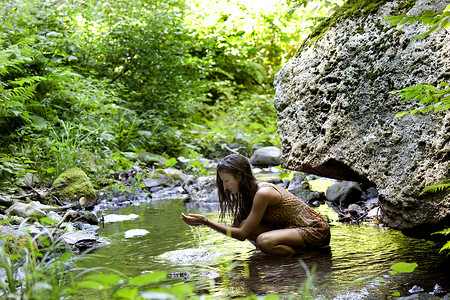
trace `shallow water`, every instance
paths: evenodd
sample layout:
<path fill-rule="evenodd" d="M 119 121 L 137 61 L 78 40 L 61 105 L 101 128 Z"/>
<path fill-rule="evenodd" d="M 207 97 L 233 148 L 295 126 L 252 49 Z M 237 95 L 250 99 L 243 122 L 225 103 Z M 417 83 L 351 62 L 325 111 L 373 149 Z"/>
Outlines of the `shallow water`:
<path fill-rule="evenodd" d="M 186 225 L 180 218 L 181 212 L 189 212 L 182 200 L 172 200 L 165 202 L 152 202 L 106 211 L 104 215 L 113 214 L 124 216 L 136 214 L 140 217 L 105 223 L 105 227 L 100 229 L 99 234 L 111 242 L 78 263 L 82 267 L 92 267 L 101 266 L 113 268 L 131 277 L 150 271 L 165 271 L 172 276 L 167 282 L 172 283 L 186 281 L 201 290 L 208 290 L 218 298 L 228 298 L 247 295 L 251 293 L 262 295 L 276 293 L 283 299 L 294 298 L 308 278 L 312 278 L 312 288 L 307 289 L 314 295 L 314 299 L 387 299 L 396 291 L 405 296 L 414 285 L 419 285 L 427 292 L 432 291 L 435 284 L 440 284 L 445 290 L 450 291 L 450 266 L 448 257 L 438 253 L 441 245 L 430 241 L 413 239 L 391 229 L 379 228 L 369 225 L 345 225 L 334 221 L 331 225 L 331 250 L 326 252 L 314 251 L 306 252 L 293 257 L 278 257 L 264 254 L 256 250 L 251 243 L 234 240 L 211 230 L 204 226 L 193 228 Z M 415 262 L 419 265 L 414 272 L 394 275 L 390 274 L 390 266 L 398 262 Z M 332 219 L 337 219 L 331 209 L 324 205 L 318 211 Z M 136 229 L 147 234 L 130 235 L 127 239 L 124 233 Z M 211 220 L 217 217 L 217 212 L 205 212 Z M 114 216 L 109 216 L 109 220 L 115 220 Z M 308 271 L 312 273 L 313 277 L 307 275 Z"/>

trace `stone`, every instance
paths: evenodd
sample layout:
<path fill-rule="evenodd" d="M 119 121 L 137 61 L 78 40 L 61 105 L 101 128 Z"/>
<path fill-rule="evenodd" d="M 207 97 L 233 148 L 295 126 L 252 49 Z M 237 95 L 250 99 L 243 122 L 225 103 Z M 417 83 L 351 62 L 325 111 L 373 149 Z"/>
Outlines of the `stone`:
<path fill-rule="evenodd" d="M 174 180 L 179 180 L 183 182 L 186 182 L 190 180 L 193 176 L 191 175 L 187 175 L 182 172 L 179 170 L 172 168 L 167 168 L 163 170 Z"/>
<path fill-rule="evenodd" d="M 183 199 L 185 200 L 189 198 L 189 196 L 186 192 L 182 187 L 176 187 L 172 188 L 168 187 L 169 188 L 164 188 L 156 192 L 151 194 L 152 201 L 153 200 L 162 200 L 179 199 Z"/>
<path fill-rule="evenodd" d="M 80 232 L 73 231 L 75 232 L 69 232 L 65 234 L 61 237 L 62 241 L 72 247 L 72 249 L 84 250 L 92 247 L 99 242 L 98 241 L 97 237 L 93 234 Z"/>
<path fill-rule="evenodd" d="M 57 213 L 53 211 L 51 211 L 47 213 L 47 217 L 53 220 L 57 223 L 61 221 L 62 219 L 62 217 Z"/>
<path fill-rule="evenodd" d="M 0 195 L 0 204 L 1 206 L 10 207 L 15 202 L 13 198 L 12 200 L 12 197 L 8 195 Z"/>
<path fill-rule="evenodd" d="M 436 86 L 442 81 L 450 82 L 450 31 L 446 29 L 435 31 L 424 39 L 413 39 L 429 29 L 419 24 L 406 24 L 392 28 L 385 18 L 398 13 L 399 1 L 387 1 L 379 6 L 378 10 L 370 13 L 341 18 L 313 43 L 305 43 L 296 56 L 290 59 L 276 75 L 274 83 L 275 93 L 275 105 L 278 117 L 278 131 L 282 144 L 281 162 L 283 168 L 335 179 L 358 182 L 367 187 L 376 187 L 382 214 L 382 222 L 409 235 L 422 236 L 444 228 L 450 221 L 450 190 L 419 195 L 425 186 L 437 183 L 450 177 L 450 110 L 437 113 L 406 115 L 396 118 L 397 113 L 418 108 L 415 101 L 405 102 L 396 95 L 389 93 L 417 84 L 428 84 Z M 428 9 L 443 11 L 447 5 L 444 1 L 418 0 L 407 14 L 417 14 Z"/>
<path fill-rule="evenodd" d="M 350 204 L 346 210 L 345 211 L 345 212 L 349 212 L 352 215 L 356 216 L 360 216 L 364 214 L 365 214 L 365 212 L 359 205 L 355 204 Z"/>
<path fill-rule="evenodd" d="M 328 188 L 326 192 L 326 196 L 327 200 L 332 202 L 347 203 L 353 203 L 359 201 L 361 198 L 362 190 L 360 186 L 357 182 L 347 181 L 344 181 L 335 183 Z"/>
<path fill-rule="evenodd" d="M 440 300 L 450 300 L 450 293 L 448 293 Z"/>
<path fill-rule="evenodd" d="M 82 197 L 86 197 L 86 203 L 83 205 L 86 207 L 93 207 L 97 202 L 97 197 L 96 192 L 92 184 L 84 171 L 79 168 L 72 168 L 74 169 L 69 169 L 60 174 L 57 178 L 53 183 L 53 195 L 59 198 L 60 201 L 71 203 L 79 206 L 79 199 Z"/>
<path fill-rule="evenodd" d="M 32 217 L 41 218 L 45 217 L 46 215 L 44 211 L 40 209 L 36 206 L 31 203 L 29 203 L 15 202 L 14 204 L 5 211 L 5 214 L 12 216 L 16 216 L 26 218 Z"/>
<path fill-rule="evenodd" d="M 369 218 L 379 218 L 380 216 L 380 209 L 379 207 L 376 207 L 372 208 L 372 209 L 368 211 L 367 216 Z"/>
<path fill-rule="evenodd" d="M 166 160 L 163 156 L 155 154 L 148 152 L 138 152 L 137 159 L 137 160 L 147 165 L 154 165 L 158 167 L 164 167 Z"/>
<path fill-rule="evenodd" d="M 185 184 L 183 187 L 186 192 L 187 192 L 189 196 L 191 201 L 204 201 L 210 198 L 214 191 L 217 195 L 216 176 L 214 175 L 210 176 L 202 176 L 194 179 L 192 183 Z"/>
<path fill-rule="evenodd" d="M 148 232 L 150 231 L 143 229 L 129 229 L 131 230 L 127 230 L 124 234 L 125 239 L 126 238 L 130 238 L 140 236 L 144 236 L 150 233 Z"/>
<path fill-rule="evenodd" d="M 23 178 L 23 182 L 26 186 L 30 187 L 34 187 L 40 183 L 40 179 L 39 178 L 35 173 L 29 173 L 29 172 L 25 174 Z"/>
<path fill-rule="evenodd" d="M 432 295 L 424 293 L 420 293 L 418 294 L 414 294 L 409 296 L 396 298 L 399 300 L 436 300 L 440 299 L 440 298 L 434 295 Z"/>
<path fill-rule="evenodd" d="M 306 191 L 311 191 L 311 187 L 308 181 L 305 176 L 297 175 L 295 175 L 291 181 L 289 183 L 287 190 L 290 192 L 295 195 L 301 192 Z"/>
<path fill-rule="evenodd" d="M 88 211 L 87 213 L 83 214 L 83 220 L 85 220 L 88 224 L 93 225 L 98 225 L 99 223 L 99 218 L 96 212 L 92 211 Z"/>
<path fill-rule="evenodd" d="M 277 147 L 271 146 L 267 147 L 265 147 L 255 150 L 250 160 L 251 164 L 255 166 L 261 166 L 265 167 L 272 166 L 276 166 L 280 165 L 281 150 Z"/>
<path fill-rule="evenodd" d="M 173 178 L 166 172 L 166 170 L 161 169 L 157 169 L 152 172 L 145 175 L 146 176 L 142 178 L 142 183 L 144 184 L 145 188 L 151 188 L 160 186 L 169 187 L 173 187 L 175 186 L 175 182 Z"/>

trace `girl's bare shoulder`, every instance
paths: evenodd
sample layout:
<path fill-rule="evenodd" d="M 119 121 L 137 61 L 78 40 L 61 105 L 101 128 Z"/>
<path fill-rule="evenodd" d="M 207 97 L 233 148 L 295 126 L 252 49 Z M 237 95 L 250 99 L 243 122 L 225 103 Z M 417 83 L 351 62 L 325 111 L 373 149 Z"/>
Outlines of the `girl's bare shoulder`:
<path fill-rule="evenodd" d="M 274 187 L 265 185 L 260 185 L 255 195 L 255 199 L 258 198 L 262 200 L 268 201 L 270 206 L 271 205 L 277 204 L 279 203 L 281 199 L 281 195 L 279 191 L 277 191 Z"/>

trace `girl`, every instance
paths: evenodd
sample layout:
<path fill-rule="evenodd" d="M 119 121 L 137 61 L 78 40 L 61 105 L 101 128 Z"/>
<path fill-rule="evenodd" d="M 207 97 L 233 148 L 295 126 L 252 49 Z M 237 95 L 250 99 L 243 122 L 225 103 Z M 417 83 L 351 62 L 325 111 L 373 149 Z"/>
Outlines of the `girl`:
<path fill-rule="evenodd" d="M 224 220 L 227 214 L 235 220 L 231 226 L 212 221 L 203 215 L 195 214 L 186 215 L 182 213 L 181 219 L 190 226 L 205 225 L 217 231 L 242 241 L 248 239 L 258 248 L 265 253 L 283 255 L 294 254 L 297 250 L 307 248 L 320 248 L 329 246 L 330 236 L 329 224 L 314 210 L 302 201 L 286 190 L 276 185 L 257 180 L 252 173 L 251 166 L 247 158 L 239 154 L 233 154 L 225 157 L 217 166 L 217 182 L 220 210 L 220 221 Z"/>

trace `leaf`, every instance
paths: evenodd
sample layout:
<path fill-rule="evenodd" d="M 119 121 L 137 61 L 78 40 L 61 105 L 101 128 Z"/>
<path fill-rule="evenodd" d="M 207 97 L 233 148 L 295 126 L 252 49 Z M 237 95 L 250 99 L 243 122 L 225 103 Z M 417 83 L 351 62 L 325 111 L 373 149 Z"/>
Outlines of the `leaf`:
<path fill-rule="evenodd" d="M 406 112 L 397 113 L 394 118 L 400 117 L 404 115 L 410 113 L 408 111 Z"/>
<path fill-rule="evenodd" d="M 445 190 L 446 189 L 450 189 L 450 179 L 446 179 L 436 184 L 431 185 L 424 187 L 419 195 L 421 195 L 425 193 L 434 193 Z"/>
<path fill-rule="evenodd" d="M 172 294 L 178 298 L 185 298 L 185 296 L 188 296 L 194 294 L 195 289 L 192 285 L 186 284 L 179 284 L 171 287 L 171 294 Z"/>
<path fill-rule="evenodd" d="M 416 263 L 410 263 L 400 262 L 395 264 L 390 267 L 391 271 L 391 274 L 404 273 L 410 273 L 414 271 L 418 266 L 418 264 Z"/>
<path fill-rule="evenodd" d="M 130 285 L 139 286 L 144 286 L 152 283 L 156 283 L 166 279 L 168 275 L 164 272 L 160 271 L 155 271 L 157 272 L 148 273 L 132 278 L 129 282 Z"/>
<path fill-rule="evenodd" d="M 0 225 L 13 221 L 14 221 L 14 218 L 10 218 L 12 217 L 8 218 L 4 220 L 0 221 Z"/>
<path fill-rule="evenodd" d="M 450 234 L 450 228 L 448 228 L 437 232 L 431 233 L 434 234 L 441 234 L 445 235 Z"/>
<path fill-rule="evenodd" d="M 440 249 L 439 253 L 443 252 L 445 250 L 450 250 L 450 241 L 449 241 Z"/>
<path fill-rule="evenodd" d="M 10 260 L 13 261 L 18 259 L 22 256 L 19 254 L 11 254 L 10 256 Z"/>
<path fill-rule="evenodd" d="M 123 280 L 122 279 L 122 278 L 114 274 L 95 274 L 85 277 L 90 281 L 95 281 L 103 285 L 113 285 L 118 283 Z"/>
<path fill-rule="evenodd" d="M 357 283 L 359 283 L 365 281 L 374 277 L 376 276 L 374 275 L 369 275 L 367 276 L 366 276 L 356 279 L 351 282 L 352 284 Z"/>
<path fill-rule="evenodd" d="M 177 159 L 172 157 L 172 158 L 169 159 L 165 161 L 165 165 L 166 167 L 170 167 L 174 166 L 177 162 Z"/>
<path fill-rule="evenodd" d="M 114 299 L 119 299 L 124 300 L 128 299 L 132 300 L 137 298 L 135 297 L 139 294 L 139 290 L 135 288 L 122 288 L 112 295 Z"/>
<path fill-rule="evenodd" d="M 103 288 L 103 286 L 99 283 L 95 281 L 82 281 L 77 284 L 77 288 L 85 288 L 95 290 L 102 290 Z"/>
<path fill-rule="evenodd" d="M 54 220 L 50 218 L 46 217 L 42 218 L 40 220 L 41 223 L 53 224 L 57 224 L 57 221 Z"/>

